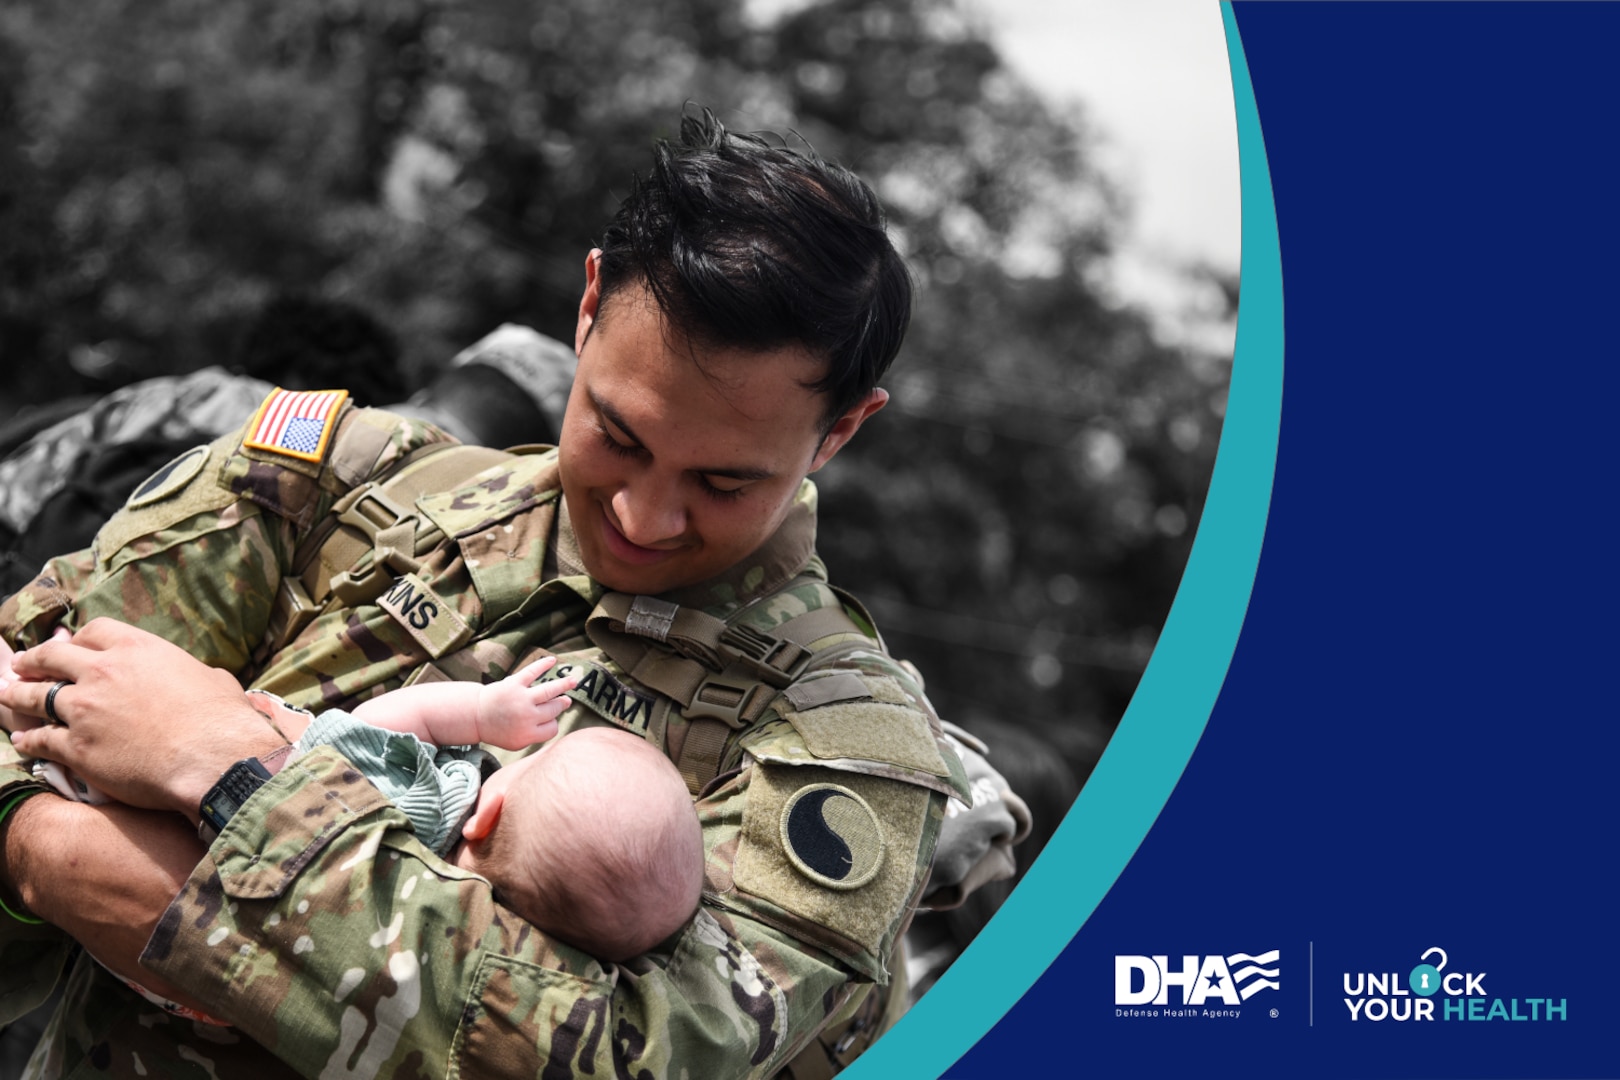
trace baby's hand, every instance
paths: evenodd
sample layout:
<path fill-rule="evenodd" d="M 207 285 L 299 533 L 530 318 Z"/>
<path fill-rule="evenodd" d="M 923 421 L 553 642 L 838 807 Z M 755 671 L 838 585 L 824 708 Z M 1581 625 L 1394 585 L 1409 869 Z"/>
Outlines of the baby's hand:
<path fill-rule="evenodd" d="M 19 681 L 13 667 L 13 659 L 18 653 L 0 636 L 0 691 Z M 38 722 L 32 717 L 22 719 L 7 706 L 0 702 L 0 726 L 8 732 L 15 731 L 20 724 L 26 723 L 30 726 Z M 63 627 L 57 627 L 52 636 L 57 639 L 71 639 L 71 632 Z"/>
<path fill-rule="evenodd" d="M 556 734 L 558 718 L 571 702 L 564 695 L 578 685 L 578 680 L 572 677 L 536 683 L 540 676 L 555 665 L 557 658 L 547 656 L 498 682 L 481 688 L 478 700 L 478 731 L 480 740 L 508 750 L 519 750 L 550 739 Z"/>
<path fill-rule="evenodd" d="M 0 636 L 0 689 L 5 689 L 15 678 L 12 666 L 12 657 L 16 654 L 4 638 Z M 8 732 L 14 728 L 14 722 L 11 711 L 7 706 L 0 704 L 0 726 Z"/>

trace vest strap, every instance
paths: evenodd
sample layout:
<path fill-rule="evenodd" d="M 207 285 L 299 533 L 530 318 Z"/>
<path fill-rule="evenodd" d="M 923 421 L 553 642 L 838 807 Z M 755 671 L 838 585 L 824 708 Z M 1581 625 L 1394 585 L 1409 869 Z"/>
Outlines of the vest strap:
<path fill-rule="evenodd" d="M 266 657 L 294 639 L 334 598 L 349 607 L 375 600 L 401 575 L 417 571 L 420 557 L 443 539 L 441 530 L 415 513 L 414 504 L 419 496 L 453 488 L 485 469 L 511 459 L 512 454 L 491 448 L 444 442 L 416 448 L 379 477 L 357 485 L 336 502 L 325 520 L 295 549 L 291 572 L 280 581 L 261 653 Z M 333 453 L 343 454 L 342 442 Z"/>
<path fill-rule="evenodd" d="M 856 648 L 869 646 L 870 636 L 844 609 L 845 595 L 833 589 L 835 602 L 785 621 L 767 632 L 737 622 L 749 608 L 741 609 L 726 620 L 658 598 L 606 593 L 586 622 L 589 638 L 633 679 L 673 701 L 689 723 L 677 766 L 694 797 L 718 774 L 731 735 L 757 722 L 777 696 L 813 667 L 849 653 L 853 647 L 840 641 L 813 652 L 811 645 L 836 636 L 858 635 Z M 801 575 L 787 587 L 810 583 L 826 584 L 813 575 Z"/>

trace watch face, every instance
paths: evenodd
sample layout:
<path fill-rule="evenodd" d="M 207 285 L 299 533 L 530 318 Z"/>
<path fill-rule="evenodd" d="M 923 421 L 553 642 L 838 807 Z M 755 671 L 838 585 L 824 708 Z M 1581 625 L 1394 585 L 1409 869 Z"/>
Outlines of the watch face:
<path fill-rule="evenodd" d="M 250 758 L 233 764 L 204 798 L 199 807 L 199 817 L 217 832 L 222 830 L 236 812 L 271 776 L 258 759 Z"/>

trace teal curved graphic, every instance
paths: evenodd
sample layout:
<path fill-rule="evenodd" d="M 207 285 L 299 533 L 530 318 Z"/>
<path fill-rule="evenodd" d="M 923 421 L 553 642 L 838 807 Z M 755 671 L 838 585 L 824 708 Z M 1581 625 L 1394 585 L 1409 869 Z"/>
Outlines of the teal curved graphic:
<path fill-rule="evenodd" d="M 1242 202 L 1241 300 L 1229 400 L 1208 498 L 1182 582 L 1147 669 L 1120 725 L 1073 807 L 1040 858 L 992 921 L 921 1002 L 844 1075 L 857 1079 L 940 1076 L 1014 1004 L 1074 936 L 1122 871 L 1162 809 L 1204 730 L 1228 668 L 1246 611 L 1259 558 L 1272 488 L 1281 406 L 1283 365 L 1283 299 L 1276 215 L 1254 96 L 1231 4 L 1222 3 L 1239 137 Z"/>

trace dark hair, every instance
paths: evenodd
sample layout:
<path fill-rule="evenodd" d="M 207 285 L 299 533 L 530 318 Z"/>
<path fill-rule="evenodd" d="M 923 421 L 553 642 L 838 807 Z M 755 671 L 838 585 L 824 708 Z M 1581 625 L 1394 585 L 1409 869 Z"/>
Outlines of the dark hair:
<path fill-rule="evenodd" d="M 679 143 L 659 140 L 651 175 L 637 180 L 603 235 L 599 271 L 600 306 L 624 285 L 646 284 L 669 323 L 695 344 L 763 351 L 800 342 L 828 362 L 827 373 L 810 388 L 828 396 L 824 421 L 828 427 L 876 385 L 898 352 L 911 316 L 912 284 L 907 268 L 886 234 L 883 210 L 870 187 L 847 169 L 756 135 L 729 133 L 710 110 L 683 115 Z"/>

